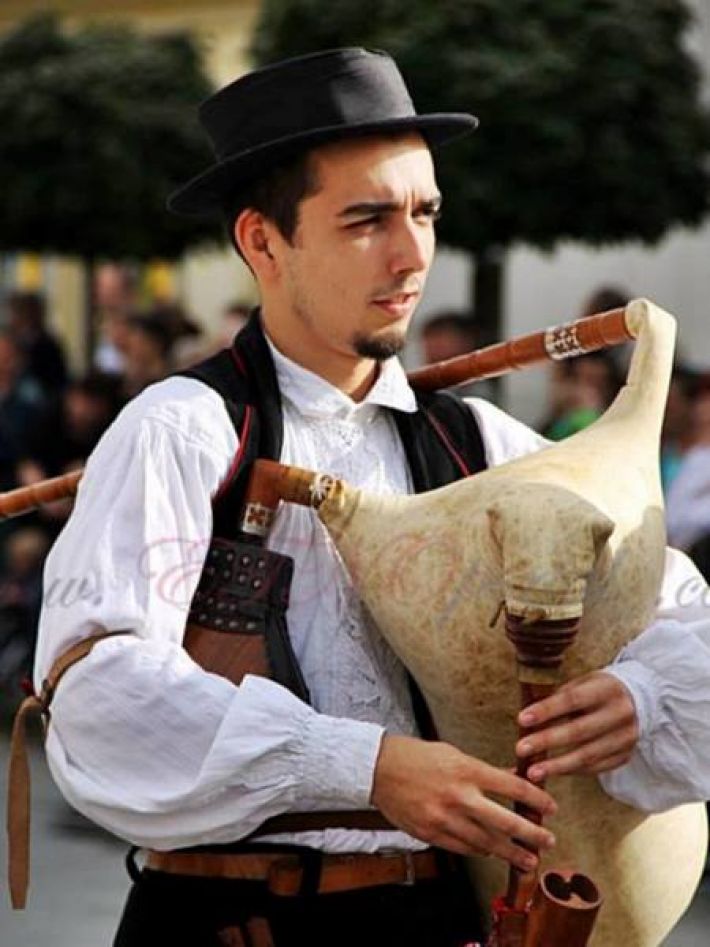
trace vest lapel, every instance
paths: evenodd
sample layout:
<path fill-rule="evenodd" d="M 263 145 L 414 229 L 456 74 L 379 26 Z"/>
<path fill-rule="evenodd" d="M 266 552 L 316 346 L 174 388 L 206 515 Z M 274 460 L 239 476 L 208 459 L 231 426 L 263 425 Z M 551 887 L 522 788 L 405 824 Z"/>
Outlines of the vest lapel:
<path fill-rule="evenodd" d="M 250 402 L 256 406 L 259 414 L 259 457 L 274 460 L 280 460 L 283 441 L 283 415 L 275 368 L 261 325 L 259 309 L 255 309 L 245 327 L 234 340 L 233 349 L 238 368 L 245 373 Z"/>

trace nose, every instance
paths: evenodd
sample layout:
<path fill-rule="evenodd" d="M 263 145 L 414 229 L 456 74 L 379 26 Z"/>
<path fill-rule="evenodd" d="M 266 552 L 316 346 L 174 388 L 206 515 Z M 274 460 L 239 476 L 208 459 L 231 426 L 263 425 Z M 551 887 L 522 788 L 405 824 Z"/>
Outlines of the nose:
<path fill-rule="evenodd" d="M 416 220 L 409 218 L 400 221 L 392 236 L 390 251 L 390 270 L 394 276 L 410 273 L 426 272 L 430 265 L 434 247 L 434 233 L 431 227 Z"/>

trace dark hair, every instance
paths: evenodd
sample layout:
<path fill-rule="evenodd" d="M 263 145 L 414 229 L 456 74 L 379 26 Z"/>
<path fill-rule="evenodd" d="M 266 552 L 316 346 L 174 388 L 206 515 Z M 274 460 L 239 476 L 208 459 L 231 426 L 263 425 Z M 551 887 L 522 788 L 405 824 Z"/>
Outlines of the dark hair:
<path fill-rule="evenodd" d="M 45 302 L 44 298 L 41 294 L 34 292 L 16 290 L 8 294 L 6 304 L 9 311 L 26 320 L 35 328 L 39 328 L 43 324 L 45 316 Z"/>
<path fill-rule="evenodd" d="M 585 364 L 596 364 L 604 367 L 606 371 L 606 391 L 605 406 L 608 406 L 617 394 L 623 383 L 622 372 L 612 352 L 599 350 L 555 363 L 560 366 L 561 375 L 573 379 L 577 374 L 578 368 Z"/>
<path fill-rule="evenodd" d="M 622 288 L 611 285 L 603 285 L 595 290 L 586 300 L 582 308 L 582 317 L 591 315 L 602 312 L 625 307 L 631 298 L 630 294 Z"/>
<path fill-rule="evenodd" d="M 286 241 L 291 244 L 298 225 L 299 205 L 303 199 L 318 192 L 319 183 L 311 161 L 311 151 L 302 151 L 273 167 L 257 178 L 244 185 L 225 206 L 225 215 L 229 238 L 238 254 L 244 259 L 234 235 L 234 226 L 239 215 L 247 208 L 252 208 L 273 222 Z"/>
<path fill-rule="evenodd" d="M 695 398 L 703 386 L 703 374 L 693 369 L 686 364 L 678 361 L 674 364 L 671 379 L 671 384 L 675 383 L 685 398 L 691 400 Z"/>
<path fill-rule="evenodd" d="M 135 313 L 128 316 L 125 323 L 128 327 L 141 333 L 155 343 L 164 357 L 170 353 L 174 339 L 166 326 L 150 312 L 147 313 Z"/>
<path fill-rule="evenodd" d="M 420 334 L 424 337 L 439 331 L 451 331 L 459 333 L 467 338 L 474 344 L 477 334 L 476 328 L 473 318 L 462 312 L 454 311 L 443 311 L 432 316 L 422 327 Z"/>
<path fill-rule="evenodd" d="M 66 393 L 74 392 L 79 393 L 92 400 L 102 402 L 112 415 L 116 414 L 121 404 L 120 383 L 118 376 L 92 371 L 85 375 L 69 382 L 66 389 Z"/>

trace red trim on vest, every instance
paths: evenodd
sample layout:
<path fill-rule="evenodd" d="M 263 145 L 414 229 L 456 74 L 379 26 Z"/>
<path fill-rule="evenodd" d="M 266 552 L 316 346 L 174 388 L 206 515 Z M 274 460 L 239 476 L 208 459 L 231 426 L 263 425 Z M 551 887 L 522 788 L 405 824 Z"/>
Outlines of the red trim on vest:
<path fill-rule="evenodd" d="M 463 459 L 451 442 L 446 432 L 439 422 L 429 410 L 425 409 L 426 414 L 435 431 L 446 448 L 449 452 L 459 468 L 465 476 L 470 476 L 472 473 Z"/>
<path fill-rule="evenodd" d="M 253 406 L 246 404 L 242 427 L 239 433 L 239 445 L 226 476 L 214 497 L 214 501 L 218 501 L 230 487 L 239 469 L 244 451 L 247 444 L 252 422 Z M 233 345 L 230 349 L 230 354 L 237 370 L 241 375 L 246 375 L 245 367 L 237 350 Z"/>
<path fill-rule="evenodd" d="M 248 375 L 247 374 L 246 369 L 242 360 L 235 346 L 232 346 L 229 351 L 231 357 L 235 364 L 237 371 L 244 376 Z"/>
<path fill-rule="evenodd" d="M 234 478 L 237 473 L 240 466 L 243 454 L 247 444 L 250 431 L 253 409 L 252 405 L 246 405 L 243 424 L 239 436 L 239 445 L 224 481 L 223 481 L 215 495 L 214 500 L 219 500 L 224 493 L 231 485 Z"/>

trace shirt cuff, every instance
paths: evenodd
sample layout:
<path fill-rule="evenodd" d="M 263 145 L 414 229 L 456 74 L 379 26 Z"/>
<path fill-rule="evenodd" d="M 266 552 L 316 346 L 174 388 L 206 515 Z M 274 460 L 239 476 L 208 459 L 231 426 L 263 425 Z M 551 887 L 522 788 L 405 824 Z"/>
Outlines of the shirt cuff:
<path fill-rule="evenodd" d="M 643 748 L 651 739 L 661 721 L 662 711 L 660 696 L 662 689 L 662 680 L 652 669 L 636 660 L 623 658 L 623 650 L 618 661 L 604 670 L 619 680 L 629 691 L 635 706 L 639 732 L 639 748 Z"/>
<path fill-rule="evenodd" d="M 321 715 L 314 712 L 307 722 L 303 740 L 303 768 L 299 803 L 305 803 L 304 808 L 315 809 L 356 809 L 369 808 L 374 773 L 384 729 L 375 724 Z"/>

